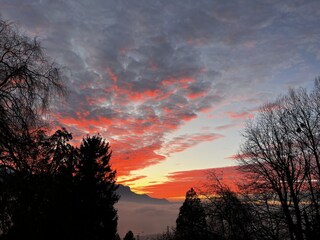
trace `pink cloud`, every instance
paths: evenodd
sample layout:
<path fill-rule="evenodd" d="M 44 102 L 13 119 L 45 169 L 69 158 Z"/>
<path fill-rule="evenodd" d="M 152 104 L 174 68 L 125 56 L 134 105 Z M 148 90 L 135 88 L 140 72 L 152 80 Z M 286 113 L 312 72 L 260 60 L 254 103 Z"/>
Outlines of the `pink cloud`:
<path fill-rule="evenodd" d="M 118 81 L 118 77 L 111 68 L 107 68 L 107 70 L 106 71 L 110 79 L 115 83 Z"/>
<path fill-rule="evenodd" d="M 165 85 L 169 86 L 176 85 L 184 87 L 186 87 L 189 85 L 187 84 L 194 83 L 196 80 L 194 78 L 190 77 L 180 77 L 178 78 L 168 78 L 162 81 L 162 84 Z"/>
<path fill-rule="evenodd" d="M 253 118 L 254 115 L 250 112 L 248 111 L 238 112 L 234 112 L 228 111 L 230 112 L 226 112 L 226 113 L 228 116 L 229 117 L 232 119 L 248 119 Z"/>
<path fill-rule="evenodd" d="M 197 92 L 195 93 L 191 93 L 187 94 L 187 97 L 190 99 L 196 99 L 202 97 L 206 95 L 206 92 Z"/>
<path fill-rule="evenodd" d="M 155 152 L 160 149 L 162 143 L 157 142 L 143 146 L 143 144 L 137 143 L 131 144 L 125 141 L 121 142 L 114 140 L 110 140 L 113 151 L 112 162 L 113 160 L 113 167 L 117 170 L 118 176 L 126 176 L 130 175 L 130 171 L 141 169 L 158 163 L 164 160 L 165 157 Z"/>

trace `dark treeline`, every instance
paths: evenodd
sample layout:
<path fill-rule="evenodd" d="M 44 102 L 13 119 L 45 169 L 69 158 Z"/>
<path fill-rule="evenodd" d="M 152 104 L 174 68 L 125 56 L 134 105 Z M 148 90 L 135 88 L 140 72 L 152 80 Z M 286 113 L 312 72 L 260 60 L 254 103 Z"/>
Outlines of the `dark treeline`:
<path fill-rule="evenodd" d="M 235 187 L 224 184 L 223 176 L 210 171 L 207 185 L 199 191 L 203 197 L 202 202 L 193 189 L 188 191 L 176 222 L 176 228 L 158 237 L 157 240 L 221 239 L 236 240 L 277 240 L 281 239 L 296 240 L 311 240 L 320 239 L 320 180 L 320 78 L 315 80 L 314 88 L 309 92 L 302 88 L 290 91 L 273 102 L 262 107 L 256 118 L 248 122 L 243 132 L 243 142 L 240 147 L 240 151 L 237 157 L 239 164 L 238 170 L 242 173 L 243 179 L 235 179 L 239 190 L 231 190 Z"/>
<path fill-rule="evenodd" d="M 71 134 L 65 129 L 61 129 L 50 135 L 51 130 L 43 118 L 53 98 L 64 95 L 65 89 L 59 69 L 44 53 L 38 41 L 24 36 L 11 24 L 0 20 L 0 239 L 94 239 L 119 239 L 117 232 L 117 212 L 113 205 L 118 201 L 115 182 L 115 171 L 111 169 L 110 163 L 111 151 L 108 143 L 99 135 L 83 138 L 80 147 L 74 147 L 69 142 L 72 138 Z"/>
<path fill-rule="evenodd" d="M 116 188 L 114 181 L 115 172 L 110 169 L 109 160 L 111 155 L 108 144 L 104 142 L 100 136 L 86 137 L 79 148 L 75 148 L 66 142 L 72 137 L 64 130 L 59 130 L 51 136 L 44 135 L 38 136 L 41 140 L 33 142 L 33 149 L 29 149 L 35 163 L 26 169 L 17 170 L 1 166 L 1 227 L 2 235 L 0 239 L 23 239 L 27 236 L 33 239 L 59 239 L 67 237 L 71 239 L 114 239 L 117 230 L 117 213 L 113 206 L 119 198 L 114 192 Z"/>

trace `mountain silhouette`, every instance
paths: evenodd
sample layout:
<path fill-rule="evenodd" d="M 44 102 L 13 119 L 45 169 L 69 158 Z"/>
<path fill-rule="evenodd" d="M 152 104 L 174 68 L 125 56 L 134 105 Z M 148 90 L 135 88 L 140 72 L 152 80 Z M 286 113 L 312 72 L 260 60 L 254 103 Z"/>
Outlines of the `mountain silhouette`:
<path fill-rule="evenodd" d="M 166 199 L 162 198 L 164 199 L 153 198 L 151 197 L 146 194 L 138 194 L 133 192 L 130 188 L 130 187 L 119 184 L 119 187 L 116 192 L 120 195 L 120 201 L 134 202 L 138 203 L 153 204 L 170 204 L 170 202 Z"/>

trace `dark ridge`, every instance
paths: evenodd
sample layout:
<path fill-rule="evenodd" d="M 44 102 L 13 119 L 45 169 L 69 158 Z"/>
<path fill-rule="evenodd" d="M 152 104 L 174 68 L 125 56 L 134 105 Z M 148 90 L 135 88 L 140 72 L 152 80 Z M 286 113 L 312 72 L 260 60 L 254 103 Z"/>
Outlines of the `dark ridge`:
<path fill-rule="evenodd" d="M 162 198 L 164 199 L 153 198 L 149 196 L 146 194 L 138 194 L 131 191 L 130 187 L 119 184 L 119 188 L 117 190 L 117 194 L 121 195 L 120 196 L 120 201 L 135 202 L 139 203 L 156 204 L 170 204 L 170 202 L 166 199 Z"/>

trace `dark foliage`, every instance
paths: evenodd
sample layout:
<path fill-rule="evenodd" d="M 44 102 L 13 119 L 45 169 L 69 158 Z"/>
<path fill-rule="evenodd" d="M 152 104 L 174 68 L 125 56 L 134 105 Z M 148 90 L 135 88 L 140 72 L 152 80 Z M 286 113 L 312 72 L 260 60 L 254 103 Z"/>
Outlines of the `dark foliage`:
<path fill-rule="evenodd" d="M 1 189 L 1 193 L 2 239 L 21 239 L 28 236 L 34 239 L 39 239 L 43 238 L 50 239 L 54 239 L 70 232 L 72 222 L 75 209 L 73 207 L 73 170 L 72 166 L 74 161 L 73 154 L 74 148 L 67 143 L 72 136 L 65 130 L 60 130 L 49 137 L 41 131 L 38 138 L 33 140 L 33 146 L 30 153 L 35 159 L 27 163 L 28 168 L 21 170 L 9 170 L 3 167 L 1 176 L 2 180 L 0 184 Z"/>
<path fill-rule="evenodd" d="M 117 232 L 117 212 L 114 207 L 119 198 L 115 192 L 116 188 L 115 181 L 115 171 L 112 170 L 109 161 L 112 153 L 109 150 L 109 144 L 104 141 L 100 136 L 94 136 L 83 139 L 82 143 L 78 151 L 79 156 L 79 160 L 76 167 L 77 171 L 75 177 L 76 183 L 77 203 L 79 224 L 78 228 L 79 236 L 85 239 L 114 239 Z"/>
<path fill-rule="evenodd" d="M 2 239 L 20 239 L 28 237 L 35 239 L 58 239 L 67 237 L 69 239 L 115 239 L 117 231 L 117 212 L 114 207 L 118 197 L 115 192 L 115 172 L 111 168 L 109 164 L 110 157 L 109 146 L 100 136 L 86 137 L 78 150 L 67 143 L 71 136 L 66 130 L 60 130 L 36 145 L 37 162 L 30 167 L 31 171 L 9 171 L 4 168 L 2 170 L 0 186 L 1 190 L 1 223 Z"/>
<path fill-rule="evenodd" d="M 208 239 L 207 232 L 206 217 L 205 212 L 200 200 L 197 195 L 197 194 L 192 187 L 186 194 L 185 200 L 179 211 L 179 215 L 176 221 L 176 239 L 180 240 L 204 239 Z"/>
<path fill-rule="evenodd" d="M 126 234 L 123 240 L 135 240 L 133 232 L 130 230 L 126 233 Z"/>

